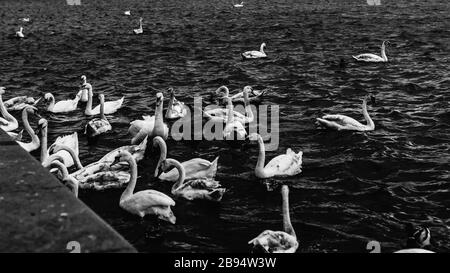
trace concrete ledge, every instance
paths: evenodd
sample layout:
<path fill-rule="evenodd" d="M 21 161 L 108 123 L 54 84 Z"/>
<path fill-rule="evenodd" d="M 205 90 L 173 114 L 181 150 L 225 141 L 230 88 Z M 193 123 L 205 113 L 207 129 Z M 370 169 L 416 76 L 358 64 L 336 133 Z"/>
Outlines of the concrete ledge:
<path fill-rule="evenodd" d="M 13 141 L 4 131 L 0 129 L 0 252 L 71 252 L 67 248 L 67 244 L 72 241 L 80 243 L 80 252 L 137 252 L 134 248 L 121 236 L 81 201 L 73 196 L 71 192 L 46 170 L 41 167 L 40 163 Z"/>

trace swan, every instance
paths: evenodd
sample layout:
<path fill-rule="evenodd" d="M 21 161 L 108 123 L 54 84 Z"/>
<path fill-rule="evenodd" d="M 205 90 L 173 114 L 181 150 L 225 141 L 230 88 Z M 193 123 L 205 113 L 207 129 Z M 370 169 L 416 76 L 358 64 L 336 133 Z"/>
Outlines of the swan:
<path fill-rule="evenodd" d="M 29 105 L 32 106 L 36 106 L 37 104 L 41 99 L 42 98 L 36 99 L 32 97 L 23 96 L 19 96 L 10 99 L 4 102 L 5 105 L 9 112 L 10 111 L 22 111 L 25 107 Z"/>
<path fill-rule="evenodd" d="M 238 103 L 236 102 L 244 103 L 244 95 L 245 91 L 247 92 L 248 96 L 248 101 L 250 102 L 258 100 L 260 100 L 266 91 L 266 90 L 259 91 L 255 90 L 250 86 L 245 86 L 242 92 L 238 92 L 238 93 L 231 96 L 230 96 L 229 91 L 229 89 L 225 86 L 221 86 L 214 92 L 218 95 L 222 89 L 223 90 L 224 90 L 225 95 L 222 97 L 231 97 L 233 103 Z"/>
<path fill-rule="evenodd" d="M 41 118 L 38 122 L 38 130 L 40 131 L 41 135 L 41 140 L 40 138 L 41 146 L 41 152 L 40 157 L 41 165 L 47 168 L 54 160 L 58 160 L 62 163 L 64 159 L 58 155 L 52 155 L 50 158 L 47 148 L 47 135 L 48 123 L 46 119 Z"/>
<path fill-rule="evenodd" d="M 23 18 L 19 19 L 23 22 L 30 22 L 30 18 L 28 17 Z"/>
<path fill-rule="evenodd" d="M 85 134 L 86 134 L 90 137 L 94 137 L 112 130 L 112 126 L 111 125 L 107 119 L 104 113 L 104 95 L 100 93 L 99 97 L 100 103 L 100 116 L 99 118 L 95 118 L 89 121 L 85 128 Z"/>
<path fill-rule="evenodd" d="M 388 59 L 385 52 L 385 47 L 390 43 L 387 41 L 383 41 L 381 48 L 381 56 L 380 56 L 370 53 L 361 54 L 356 56 L 352 56 L 356 61 L 367 62 L 388 62 Z"/>
<path fill-rule="evenodd" d="M 233 5 L 235 8 L 239 8 L 245 6 L 242 4 L 244 4 L 243 0 L 241 3 L 237 4 L 233 4 Z"/>
<path fill-rule="evenodd" d="M 165 118 L 168 119 L 175 119 L 184 117 L 187 113 L 187 111 L 186 107 L 183 102 L 178 101 L 175 97 L 173 88 L 169 88 L 170 95 L 170 99 L 168 108 L 166 112 Z"/>
<path fill-rule="evenodd" d="M 234 132 L 238 133 L 237 134 L 238 140 L 244 140 L 247 133 L 243 123 L 242 123 L 234 118 L 233 111 L 233 106 L 231 98 L 227 97 L 228 103 L 228 119 L 225 127 L 223 133 L 224 139 L 233 139 L 234 137 Z"/>
<path fill-rule="evenodd" d="M 139 215 L 142 219 L 146 214 L 157 215 L 159 219 L 167 221 L 173 224 L 176 224 L 176 218 L 171 209 L 171 206 L 175 206 L 175 201 L 168 196 L 155 190 L 145 190 L 133 193 L 136 185 L 137 175 L 137 165 L 132 155 L 128 151 L 123 151 L 116 157 L 116 161 L 127 161 L 131 170 L 131 175 L 130 182 L 122 194 L 119 203 L 120 207 L 132 214 Z"/>
<path fill-rule="evenodd" d="M 286 154 L 279 155 L 275 157 L 265 166 L 265 148 L 263 140 L 261 136 L 256 133 L 252 133 L 249 137 L 250 140 L 257 140 L 259 148 L 259 154 L 257 164 L 255 170 L 255 175 L 259 178 L 267 178 L 275 176 L 293 176 L 298 174 L 302 172 L 302 151 L 297 153 L 293 152 L 290 148 L 287 149 Z"/>
<path fill-rule="evenodd" d="M 264 43 L 262 43 L 259 51 L 248 51 L 241 54 L 243 59 L 251 59 L 262 58 L 266 58 L 267 56 L 265 52 L 264 51 L 265 46 L 266 48 L 266 44 Z"/>
<path fill-rule="evenodd" d="M 254 116 L 249 103 L 249 98 L 248 93 L 251 87 L 248 87 L 243 89 L 243 99 L 245 107 L 245 115 L 243 115 L 233 109 L 234 119 L 235 120 L 239 122 L 243 125 L 253 122 L 254 118 Z M 222 110 L 218 111 L 214 109 L 211 110 L 208 110 L 204 111 L 204 115 L 214 122 L 227 122 L 228 120 L 228 108 L 225 113 Z M 226 92 L 225 98 L 228 98 L 229 92 Z M 229 89 L 224 86 L 222 87 L 225 87 L 227 91 Z M 233 97 L 229 98 L 233 99 Z"/>
<path fill-rule="evenodd" d="M 283 221 L 284 231 L 279 231 L 265 230 L 259 235 L 255 238 L 248 242 L 248 243 L 253 245 L 254 248 L 258 247 L 268 253 L 295 253 L 299 245 L 296 234 L 291 223 L 289 209 L 289 189 L 287 185 L 283 185 L 281 189 L 282 199 L 282 205 Z"/>
<path fill-rule="evenodd" d="M 21 27 L 20 26 L 19 31 L 16 32 L 16 37 L 20 38 L 24 38 L 25 37 L 23 33 L 23 27 Z"/>
<path fill-rule="evenodd" d="M 7 132 L 15 130 L 18 128 L 18 123 L 17 119 L 12 116 L 7 110 L 4 104 L 2 97 L 3 94 L 5 94 L 5 89 L 4 87 L 0 87 L 0 111 L 3 117 L 4 118 L 0 117 L 0 128 Z"/>
<path fill-rule="evenodd" d="M 49 112 L 56 113 L 65 113 L 75 111 L 77 108 L 78 103 L 81 97 L 80 93 L 77 94 L 73 100 L 65 100 L 59 101 L 55 104 L 55 99 L 53 95 L 50 93 L 46 93 L 44 97 L 45 100 L 50 102 L 47 108 L 48 113 Z"/>
<path fill-rule="evenodd" d="M 78 197 L 79 186 L 79 182 L 69 174 L 67 168 L 64 164 L 57 160 L 53 160 L 48 166 L 48 169 L 52 168 L 57 168 L 60 172 L 62 175 L 62 182 L 72 191 L 76 198 L 77 197 Z"/>
<path fill-rule="evenodd" d="M 131 15 L 131 12 L 132 11 L 128 10 L 124 12 L 124 15 L 129 16 Z"/>
<path fill-rule="evenodd" d="M 182 197 L 188 200 L 200 199 L 204 199 L 217 202 L 221 200 L 226 190 L 225 188 L 221 188 L 221 186 L 218 181 L 210 178 L 198 178 L 194 180 L 185 181 L 185 169 L 183 165 L 178 161 L 174 159 L 165 159 L 160 166 L 160 171 L 168 171 L 173 165 L 180 175 L 177 182 L 173 184 L 171 191 L 173 195 Z"/>
<path fill-rule="evenodd" d="M 88 101 L 86 105 L 85 111 L 85 115 L 91 116 L 100 114 L 100 105 L 96 106 L 93 110 L 92 107 L 92 100 L 93 94 L 92 89 L 92 85 L 88 83 L 87 82 L 84 86 L 88 91 Z M 116 112 L 117 110 L 121 108 L 125 97 L 121 97 L 123 98 L 113 101 L 104 102 L 104 114 L 112 114 Z"/>
<path fill-rule="evenodd" d="M 68 169 L 74 165 L 79 169 L 82 168 L 81 163 L 78 161 L 74 160 L 72 155 L 65 149 L 58 151 L 55 149 L 59 147 L 65 146 L 69 147 L 78 158 L 79 152 L 79 147 L 78 134 L 79 133 L 75 132 L 73 133 L 68 135 L 58 136 L 54 143 L 50 146 L 48 150 L 48 154 L 56 154 L 62 157 L 63 158 L 63 162 Z"/>
<path fill-rule="evenodd" d="M 142 23 L 143 19 L 142 16 L 139 20 L 139 27 L 140 28 L 136 29 L 133 30 L 135 34 L 142 34 L 143 32 L 143 28 Z"/>
<path fill-rule="evenodd" d="M 83 102 L 87 102 L 88 100 L 88 91 L 85 87 L 85 86 L 87 83 L 87 79 L 85 75 L 82 75 L 81 78 L 82 82 L 83 81 L 81 85 L 80 84 L 80 89 L 79 93 L 81 93 L 81 101 Z"/>
<path fill-rule="evenodd" d="M 371 99 L 372 102 L 374 102 L 375 98 L 369 95 L 363 99 L 362 106 L 362 112 L 366 121 L 367 121 L 367 125 L 362 124 L 354 119 L 350 117 L 343 115 L 338 114 L 334 115 L 326 115 L 321 118 L 316 119 L 319 125 L 323 126 L 323 127 L 340 131 L 342 130 L 357 131 L 372 131 L 375 129 L 375 125 L 373 121 L 370 117 L 367 111 L 367 99 Z"/>
<path fill-rule="evenodd" d="M 211 162 L 201 158 L 194 158 L 187 161 L 181 163 L 184 169 L 185 173 L 185 179 L 189 180 L 199 178 L 214 178 L 216 174 L 217 170 L 218 161 L 219 157 L 217 157 Z M 153 140 L 153 146 L 156 147 L 158 146 L 160 150 L 160 157 L 156 167 L 154 176 L 159 178 L 160 180 L 167 181 L 175 182 L 179 177 L 179 173 L 176 168 L 171 170 L 167 172 L 158 173 L 160 169 L 162 162 L 166 159 L 167 155 L 167 146 L 163 138 L 156 136 Z"/>
<path fill-rule="evenodd" d="M 154 116 L 143 116 L 143 120 L 136 120 L 130 123 L 128 131 L 133 137 L 131 141 L 132 145 L 138 143 L 147 136 L 153 137 L 158 135 L 164 139 L 168 139 L 169 130 L 168 125 L 164 123 L 163 118 L 163 95 L 160 91 L 156 96 L 156 107 Z"/>
<path fill-rule="evenodd" d="M 27 143 L 19 141 L 16 141 L 22 148 L 29 152 L 33 151 L 39 148 L 40 146 L 40 142 L 39 138 L 31 127 L 28 120 L 28 114 L 35 114 L 36 108 L 32 106 L 27 106 L 22 112 L 22 118 L 25 129 L 30 136 L 32 140 L 31 142 Z"/>

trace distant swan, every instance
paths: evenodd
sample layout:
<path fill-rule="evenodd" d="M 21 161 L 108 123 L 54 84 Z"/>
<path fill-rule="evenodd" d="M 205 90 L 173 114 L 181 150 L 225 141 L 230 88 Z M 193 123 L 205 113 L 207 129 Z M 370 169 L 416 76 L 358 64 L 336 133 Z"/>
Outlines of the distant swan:
<path fill-rule="evenodd" d="M 283 223 L 284 231 L 279 231 L 265 230 L 259 235 L 255 238 L 248 242 L 248 243 L 253 245 L 254 248 L 258 247 L 265 252 L 270 253 L 295 253 L 299 245 L 296 234 L 291 223 L 289 209 L 289 189 L 287 185 L 283 185 L 281 189 L 282 199 L 282 205 Z"/>
<path fill-rule="evenodd" d="M 48 113 L 49 112 L 56 113 L 65 113 L 75 111 L 77 108 L 78 103 L 82 95 L 78 93 L 73 100 L 65 100 L 59 101 L 55 104 L 55 99 L 53 95 L 50 93 L 46 93 L 44 97 L 45 101 L 50 101 L 50 103 L 47 108 Z"/>
<path fill-rule="evenodd" d="M 243 1 L 237 4 L 233 4 L 234 7 L 239 8 L 245 6 L 243 4 L 245 3 Z"/>
<path fill-rule="evenodd" d="M 139 27 L 140 28 L 136 29 L 133 30 L 135 34 L 142 34 L 143 32 L 143 27 L 142 23 L 143 19 L 142 16 L 139 20 Z"/>
<path fill-rule="evenodd" d="M 225 94 L 224 96 L 227 97 L 231 97 L 233 103 L 240 102 L 245 102 L 244 99 L 244 95 L 245 91 L 247 92 L 248 96 L 248 101 L 250 102 L 258 100 L 260 100 L 266 91 L 266 90 L 259 91 L 255 90 L 250 86 L 245 86 L 242 92 L 237 93 L 230 96 L 229 92 L 229 89 L 225 86 L 220 86 L 216 91 L 217 96 L 219 94 L 221 90 L 224 90 Z"/>
<path fill-rule="evenodd" d="M 184 117 L 187 113 L 187 111 L 186 107 L 183 102 L 178 101 L 175 97 L 174 91 L 173 88 L 169 88 L 170 95 L 170 99 L 167 111 L 166 112 L 165 118 L 168 119 L 175 119 Z"/>
<path fill-rule="evenodd" d="M 194 180 L 185 181 L 185 169 L 183 165 L 178 161 L 174 159 L 165 159 L 161 164 L 160 171 L 168 171 L 173 165 L 178 171 L 179 177 L 177 182 L 173 184 L 171 191 L 173 195 L 182 197 L 188 200 L 200 199 L 204 199 L 217 202 L 221 200 L 226 190 L 225 188 L 221 188 L 221 186 L 218 181 L 210 178 L 198 178 Z"/>
<path fill-rule="evenodd" d="M 253 141 L 256 140 L 258 141 L 259 151 L 258 159 L 255 170 L 255 175 L 259 178 L 267 178 L 275 176 L 293 176 L 298 174 L 302 172 L 302 151 L 297 153 L 293 152 L 290 148 L 287 149 L 286 154 L 279 155 L 273 158 L 268 164 L 264 166 L 265 162 L 265 148 L 263 140 L 261 136 L 257 133 L 253 133 L 249 135 L 249 139 Z"/>
<path fill-rule="evenodd" d="M 27 106 L 22 112 L 22 118 L 25 129 L 30 136 L 32 140 L 31 142 L 27 143 L 19 141 L 16 141 L 22 148 L 28 152 L 34 151 L 40 147 L 40 140 L 38 136 L 37 136 L 32 128 L 29 123 L 28 118 L 28 114 L 35 114 L 36 108 L 32 106 Z"/>
<path fill-rule="evenodd" d="M 23 27 L 21 27 L 20 26 L 19 31 L 16 32 L 16 37 L 20 38 L 24 38 L 25 37 L 23 33 Z"/>
<path fill-rule="evenodd" d="M 164 139 L 168 139 L 169 130 L 168 125 L 164 123 L 163 118 L 163 102 L 164 96 L 160 91 L 156 96 L 156 107 L 154 116 L 143 116 L 143 120 L 136 120 L 131 122 L 128 131 L 133 137 L 131 141 L 132 145 L 138 143 L 147 136 L 153 137 L 158 135 Z"/>
<path fill-rule="evenodd" d="M 112 130 L 112 126 L 111 125 L 107 119 L 104 113 L 104 95 L 100 93 L 99 97 L 100 103 L 100 116 L 99 118 L 95 118 L 89 121 L 85 128 L 85 134 L 86 134 L 90 137 L 94 137 Z"/>
<path fill-rule="evenodd" d="M 316 119 L 319 124 L 320 125 L 326 128 L 332 129 L 340 131 L 346 130 L 353 131 L 371 131 L 375 129 L 375 125 L 373 121 L 370 117 L 367 111 L 367 99 L 375 100 L 373 96 L 368 96 L 363 99 L 362 108 L 362 112 L 366 121 L 367 121 L 367 125 L 362 124 L 354 119 L 350 117 L 343 115 L 338 114 L 334 115 L 326 115 L 321 118 Z"/>
<path fill-rule="evenodd" d="M 266 48 L 266 44 L 264 43 L 262 43 L 259 51 L 248 51 L 241 54 L 244 60 L 245 59 L 251 59 L 262 58 L 266 58 L 267 56 L 265 52 L 264 51 L 265 46 Z"/>
<path fill-rule="evenodd" d="M 387 41 L 383 41 L 381 48 L 381 56 L 380 56 L 370 53 L 361 54 L 356 56 L 352 56 L 355 60 L 363 62 L 388 62 L 388 59 L 385 52 L 385 47 L 390 43 Z"/>
<path fill-rule="evenodd" d="M 176 224 L 176 218 L 171 209 L 171 206 L 175 206 L 175 201 L 167 195 L 155 190 L 145 190 L 133 193 L 136 185 L 138 172 L 136 162 L 130 153 L 126 151 L 123 151 L 117 156 L 116 161 L 127 161 L 131 170 L 131 175 L 130 182 L 121 196 L 119 204 L 121 208 L 132 214 L 139 215 L 142 219 L 146 214 L 156 215 L 160 219 L 167 221 L 173 224 Z"/>
<path fill-rule="evenodd" d="M 131 11 L 129 10 L 128 10 L 124 12 L 124 15 L 130 16 L 131 15 Z"/>
<path fill-rule="evenodd" d="M 0 87 L 0 110 L 2 117 L 4 118 L 0 117 L 0 128 L 7 132 L 15 130 L 18 128 L 18 123 L 17 119 L 8 112 L 4 104 L 2 97 L 3 94 L 5 94 L 5 89 L 4 87 Z"/>
<path fill-rule="evenodd" d="M 85 115 L 91 116 L 100 114 L 100 105 L 96 106 L 93 110 L 92 107 L 92 98 L 93 96 L 92 85 L 88 83 L 84 85 L 87 88 L 88 92 L 88 101 L 86 105 L 85 111 Z M 116 112 L 122 107 L 124 99 L 124 97 L 121 97 L 123 98 L 113 101 L 104 102 L 104 114 L 112 114 Z"/>
<path fill-rule="evenodd" d="M 194 158 L 187 161 L 181 163 L 185 171 L 185 179 L 189 180 L 199 178 L 214 178 L 216 174 L 217 170 L 217 166 L 219 157 L 217 157 L 211 162 L 201 158 Z M 165 140 L 158 136 L 153 139 L 153 146 L 156 147 L 158 146 L 160 150 L 160 157 L 155 170 L 155 176 L 162 180 L 167 181 L 171 181 L 173 182 L 179 180 L 179 173 L 176 168 L 166 172 L 159 173 L 162 162 L 166 159 L 167 155 L 167 146 Z"/>

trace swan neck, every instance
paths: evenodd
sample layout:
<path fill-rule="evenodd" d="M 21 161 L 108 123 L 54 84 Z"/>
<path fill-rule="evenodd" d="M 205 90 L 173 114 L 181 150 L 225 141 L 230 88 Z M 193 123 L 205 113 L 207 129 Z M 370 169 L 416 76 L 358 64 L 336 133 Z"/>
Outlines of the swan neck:
<path fill-rule="evenodd" d="M 295 237 L 296 237 L 296 235 L 291 222 L 289 208 L 289 191 L 287 187 L 288 186 L 282 186 L 282 205 L 283 221 L 284 231 L 289 234 Z"/>
<path fill-rule="evenodd" d="M 41 133 L 41 163 L 44 163 L 47 159 L 49 155 L 47 149 L 48 144 L 47 141 L 47 126 L 46 126 L 42 128 Z"/>
<path fill-rule="evenodd" d="M 228 116 L 227 119 L 229 124 L 230 124 L 234 121 L 234 117 L 233 106 L 231 99 L 229 99 L 227 107 L 228 112 Z"/>
<path fill-rule="evenodd" d="M 104 112 L 104 98 L 102 95 L 100 98 L 100 118 L 104 120 L 107 120 Z"/>
<path fill-rule="evenodd" d="M 121 200 L 123 200 L 132 196 L 133 193 L 136 185 L 137 177 L 137 166 L 136 162 L 129 152 L 127 156 L 126 155 L 126 160 L 128 163 L 130 167 L 131 173 L 130 181 L 123 193 L 121 197 Z"/>
<path fill-rule="evenodd" d="M 264 169 L 265 161 L 265 148 L 264 143 L 261 136 L 259 134 L 258 137 L 258 142 L 259 152 L 258 159 L 257 163 L 256 168 L 257 171 L 261 171 L 261 173 Z"/>
<path fill-rule="evenodd" d="M 263 53 L 265 53 L 264 50 L 265 45 L 263 44 L 261 44 L 260 48 L 260 52 Z"/>
<path fill-rule="evenodd" d="M 172 187 L 172 192 L 176 191 L 182 184 L 184 182 L 185 178 L 185 171 L 184 167 L 179 161 L 171 159 L 168 159 L 170 165 L 172 165 L 178 170 L 179 176 L 177 181 Z"/>
<path fill-rule="evenodd" d="M 74 150 L 68 146 L 64 145 L 58 145 L 57 151 L 54 151 L 55 154 L 60 151 L 63 150 L 69 153 L 73 160 L 78 170 L 79 169 L 83 168 L 83 167 L 79 158 L 76 154 Z"/>
<path fill-rule="evenodd" d="M 0 111 L 4 118 L 9 122 L 17 122 L 17 121 L 7 110 L 6 106 L 4 104 L 1 93 L 0 96 Z"/>
<path fill-rule="evenodd" d="M 22 113 L 22 118 L 25 129 L 32 139 L 32 141 L 31 143 L 39 144 L 39 137 L 35 134 L 34 130 L 31 127 L 28 120 L 28 115 L 27 108 L 25 108 Z"/>
<path fill-rule="evenodd" d="M 383 42 L 381 49 L 381 57 L 382 57 L 384 61 L 387 61 L 388 60 L 387 57 L 385 50 L 385 43 Z"/>
<path fill-rule="evenodd" d="M 160 155 L 155 171 L 155 177 L 157 176 L 159 168 L 162 162 L 166 159 L 167 155 L 167 146 L 164 140 L 157 138 L 158 145 L 160 149 Z"/>
<path fill-rule="evenodd" d="M 51 168 L 52 167 L 56 167 L 61 173 L 63 177 L 63 179 L 66 179 L 69 175 L 68 171 L 65 165 L 59 161 L 56 160 L 50 163 Z"/>
<path fill-rule="evenodd" d="M 367 104 L 366 100 L 363 100 L 362 108 L 362 112 L 367 123 L 367 125 L 368 129 L 373 130 L 375 127 L 373 120 L 370 117 L 367 110 Z"/>

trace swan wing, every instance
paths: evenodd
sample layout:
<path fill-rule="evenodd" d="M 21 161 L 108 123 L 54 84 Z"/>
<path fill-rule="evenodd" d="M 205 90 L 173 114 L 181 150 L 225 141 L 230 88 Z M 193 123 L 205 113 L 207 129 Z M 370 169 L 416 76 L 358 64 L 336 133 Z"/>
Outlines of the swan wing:
<path fill-rule="evenodd" d="M 151 190 L 146 190 L 137 192 L 133 194 L 130 198 L 134 199 L 134 203 L 135 202 L 141 206 L 142 210 L 147 207 L 160 206 L 167 207 L 171 206 L 175 206 L 175 202 L 172 198 L 161 192 L 154 190 L 149 189 Z"/>
<path fill-rule="evenodd" d="M 242 56 L 245 58 L 262 58 L 266 57 L 266 54 L 259 51 L 255 51 L 256 50 L 252 51 L 249 51 L 242 53 Z"/>
<path fill-rule="evenodd" d="M 79 187 L 82 189 L 88 189 L 103 190 L 116 188 L 120 188 L 129 182 L 131 176 L 128 172 L 124 171 L 100 171 L 89 175 L 81 176 L 77 176 L 81 179 L 74 178 L 79 181 Z"/>
<path fill-rule="evenodd" d="M 264 168 L 266 172 L 271 173 L 275 175 L 295 175 L 301 173 L 302 169 L 302 152 L 296 153 L 291 150 L 292 149 L 287 149 L 286 154 L 281 155 L 277 156 L 270 161 Z"/>
<path fill-rule="evenodd" d="M 298 243 L 295 237 L 286 233 L 287 232 L 279 231 L 265 230 L 259 235 L 255 238 L 250 241 L 249 240 L 249 244 L 253 244 L 255 246 L 259 246 L 263 248 L 266 252 L 273 253 L 291 253 L 295 252 L 298 247 Z"/>
<path fill-rule="evenodd" d="M 153 131 L 153 129 L 155 121 L 155 116 L 143 116 L 143 120 L 136 120 L 131 122 L 128 131 L 128 133 L 134 137 L 135 136 L 144 128 L 146 128 L 150 131 Z"/>
<path fill-rule="evenodd" d="M 362 127 L 364 126 L 359 122 L 352 118 L 344 115 L 326 115 L 322 117 L 322 121 L 318 120 L 320 122 L 324 125 L 328 127 L 331 127 L 340 130 L 350 129 Z M 324 119 L 327 122 L 323 122 Z"/>
<path fill-rule="evenodd" d="M 63 100 L 56 103 L 55 104 L 52 110 L 52 112 L 58 113 L 56 112 L 67 112 L 72 111 L 76 109 L 78 104 L 78 100 L 76 99 L 74 100 Z"/>
<path fill-rule="evenodd" d="M 435 253 L 435 252 L 424 249 L 417 248 L 414 248 L 410 249 L 404 249 L 394 252 L 395 253 Z"/>

